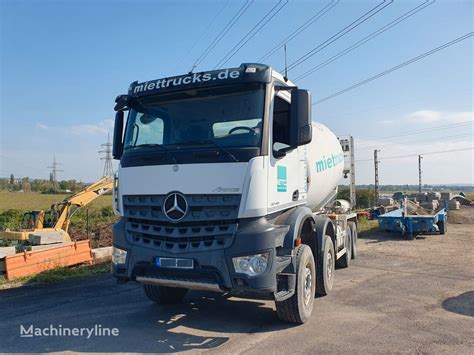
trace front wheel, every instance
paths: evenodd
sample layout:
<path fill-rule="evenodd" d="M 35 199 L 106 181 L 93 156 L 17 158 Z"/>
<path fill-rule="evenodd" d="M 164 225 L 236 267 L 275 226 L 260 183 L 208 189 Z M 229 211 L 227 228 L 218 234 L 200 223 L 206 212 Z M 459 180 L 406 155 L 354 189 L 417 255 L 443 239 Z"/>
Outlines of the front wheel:
<path fill-rule="evenodd" d="M 152 301 L 161 304 L 170 304 L 177 303 L 181 302 L 187 293 L 188 289 L 182 288 L 168 287 L 148 284 L 144 284 L 143 287 L 146 296 Z"/>
<path fill-rule="evenodd" d="M 278 316 L 283 321 L 299 324 L 303 324 L 309 319 L 313 307 L 316 281 L 316 275 L 314 258 L 310 247 L 306 245 L 300 245 L 296 250 L 296 266 L 297 270 L 295 292 L 290 298 L 280 302 L 275 302 Z"/>
<path fill-rule="evenodd" d="M 330 236 L 326 235 L 324 238 L 324 247 L 322 253 L 322 257 L 318 258 L 317 279 L 317 294 L 322 295 L 327 295 L 332 290 L 335 268 L 335 256 L 334 245 L 332 240 Z"/>

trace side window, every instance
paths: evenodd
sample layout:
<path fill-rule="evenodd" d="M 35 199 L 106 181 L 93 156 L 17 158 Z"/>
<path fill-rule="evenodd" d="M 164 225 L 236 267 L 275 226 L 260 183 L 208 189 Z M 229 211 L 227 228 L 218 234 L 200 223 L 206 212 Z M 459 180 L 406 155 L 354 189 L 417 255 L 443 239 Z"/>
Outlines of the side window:
<path fill-rule="evenodd" d="M 275 95 L 274 99 L 273 120 L 273 150 L 278 150 L 282 148 L 288 147 L 290 144 L 290 103 L 279 97 Z"/>

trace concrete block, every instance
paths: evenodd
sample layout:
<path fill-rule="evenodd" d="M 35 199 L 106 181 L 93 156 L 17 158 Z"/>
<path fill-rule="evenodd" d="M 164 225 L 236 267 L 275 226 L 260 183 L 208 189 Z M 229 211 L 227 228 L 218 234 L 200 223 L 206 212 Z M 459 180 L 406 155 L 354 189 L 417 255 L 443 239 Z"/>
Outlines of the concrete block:
<path fill-rule="evenodd" d="M 73 244 L 73 242 L 62 242 L 64 243 L 59 243 L 40 245 L 35 245 L 31 246 L 31 250 L 34 251 L 43 250 L 57 247 L 62 246 Z"/>
<path fill-rule="evenodd" d="M 16 253 L 16 249 L 15 246 L 11 246 L 7 247 L 0 247 L 0 259 L 10 255 L 14 255 Z"/>
<path fill-rule="evenodd" d="M 455 200 L 451 200 L 448 205 L 448 209 L 455 210 L 459 210 L 460 208 L 460 202 Z"/>
<path fill-rule="evenodd" d="M 453 195 L 453 193 L 451 192 L 441 192 L 441 200 L 448 200 L 448 201 L 452 199 Z"/>
<path fill-rule="evenodd" d="M 427 210 L 436 210 L 438 207 L 438 201 L 436 200 L 432 200 L 434 201 L 427 201 L 420 204 L 420 206 Z"/>
<path fill-rule="evenodd" d="M 378 205 L 384 206 L 388 206 L 393 205 L 394 201 L 393 198 L 387 197 L 383 197 L 385 198 L 379 198 L 378 201 Z"/>
<path fill-rule="evenodd" d="M 63 230 L 58 230 L 56 231 L 35 232 L 34 234 L 30 234 L 29 238 L 29 242 L 34 245 L 42 245 L 49 244 L 62 243 L 66 242 L 66 234 Z"/>
<path fill-rule="evenodd" d="M 112 246 L 108 246 L 110 247 L 104 247 L 100 248 L 92 249 L 92 254 L 94 262 L 95 261 L 106 261 L 111 260 L 112 256 Z"/>
<path fill-rule="evenodd" d="M 0 274 L 4 274 L 6 272 L 5 263 L 5 259 L 3 258 L 4 259 L 0 259 Z"/>

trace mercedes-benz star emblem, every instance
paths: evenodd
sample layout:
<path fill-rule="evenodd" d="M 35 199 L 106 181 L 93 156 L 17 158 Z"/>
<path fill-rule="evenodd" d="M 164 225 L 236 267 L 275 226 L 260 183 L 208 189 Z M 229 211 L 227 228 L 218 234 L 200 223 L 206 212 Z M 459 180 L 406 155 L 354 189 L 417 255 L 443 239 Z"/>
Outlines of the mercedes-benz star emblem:
<path fill-rule="evenodd" d="M 182 219 L 186 215 L 188 208 L 188 204 L 185 198 L 181 193 L 173 192 L 168 195 L 165 199 L 163 205 L 163 211 L 166 217 L 172 221 L 176 222 Z"/>

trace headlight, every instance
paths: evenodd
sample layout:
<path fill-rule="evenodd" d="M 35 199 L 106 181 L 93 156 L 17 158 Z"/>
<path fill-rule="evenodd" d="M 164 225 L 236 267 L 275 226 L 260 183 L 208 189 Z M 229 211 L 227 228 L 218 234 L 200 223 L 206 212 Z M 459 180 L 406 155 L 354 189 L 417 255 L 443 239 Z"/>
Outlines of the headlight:
<path fill-rule="evenodd" d="M 114 247 L 113 246 L 112 257 L 112 263 L 115 264 L 124 264 L 126 263 L 127 251 L 125 250 Z"/>
<path fill-rule="evenodd" d="M 236 257 L 232 259 L 234 268 L 237 273 L 242 273 L 246 274 L 250 276 L 255 276 L 261 274 L 266 271 L 268 263 L 269 255 L 268 251 L 265 253 L 257 254 L 248 256 Z"/>

